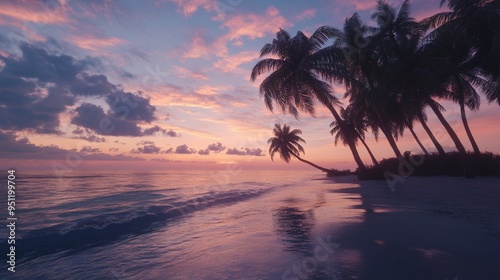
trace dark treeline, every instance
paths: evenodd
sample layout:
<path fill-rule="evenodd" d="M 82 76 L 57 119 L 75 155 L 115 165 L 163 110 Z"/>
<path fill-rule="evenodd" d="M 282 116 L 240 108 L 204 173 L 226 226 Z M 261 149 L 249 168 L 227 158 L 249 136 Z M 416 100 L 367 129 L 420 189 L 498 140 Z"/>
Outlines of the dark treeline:
<path fill-rule="evenodd" d="M 340 141 L 350 148 L 360 174 L 367 174 L 367 167 L 359 155 L 357 143 L 361 142 L 369 154 L 374 168 L 380 165 L 364 140 L 366 132 L 372 132 L 376 139 L 383 136 L 400 162 L 405 160 L 405 156 L 397 145 L 398 138 L 408 129 L 425 156 L 430 155 L 413 129 L 416 125 L 421 125 L 435 147 L 438 156 L 455 160 L 456 156 L 448 157 L 441 144 L 427 124 L 427 112 L 434 114 L 447 132 L 456 148 L 463 173 L 467 173 L 469 163 L 467 159 L 474 155 L 479 159 L 481 151 L 475 140 L 466 118 L 467 110 L 479 110 L 481 93 L 489 103 L 500 103 L 500 0 L 444 0 L 450 11 L 436 14 L 418 22 L 410 16 L 410 5 L 407 0 L 397 9 L 380 0 L 371 17 L 375 25 L 364 24 L 357 13 L 346 19 L 342 30 L 328 26 L 319 27 L 309 38 L 300 31 L 292 38 L 288 32 L 280 29 L 273 41 L 262 48 L 261 57 L 269 55 L 273 58 L 264 58 L 255 65 L 251 74 L 252 82 L 261 74 L 271 72 L 260 84 L 260 93 L 271 112 L 275 107 L 298 118 L 299 112 L 314 115 L 316 101 L 331 111 L 334 120 L 330 126 L 336 144 Z M 444 108 L 438 103 L 442 100 L 451 100 L 459 106 L 463 124 L 473 151 L 468 153 L 463 144 L 443 114 Z M 346 89 L 345 96 L 350 101 L 343 109 L 331 89 L 331 83 L 343 84 Z M 300 149 L 285 155 L 284 159 L 288 162 L 291 155 L 300 159 Z M 275 128 L 275 138 L 283 131 L 278 124 Z M 278 140 L 273 141 L 275 148 Z M 491 158 L 499 158 L 490 154 Z"/>

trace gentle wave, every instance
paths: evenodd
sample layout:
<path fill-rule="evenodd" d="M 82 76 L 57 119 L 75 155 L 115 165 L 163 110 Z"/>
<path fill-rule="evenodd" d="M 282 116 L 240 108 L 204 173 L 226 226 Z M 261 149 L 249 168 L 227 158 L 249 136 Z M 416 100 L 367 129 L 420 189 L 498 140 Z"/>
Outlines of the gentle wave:
<path fill-rule="evenodd" d="M 154 205 L 132 208 L 122 212 L 108 213 L 67 222 L 57 225 L 27 232 L 24 236 L 16 241 L 19 255 L 26 259 L 30 259 L 45 255 L 63 251 L 70 253 L 118 241 L 149 232 L 164 226 L 168 221 L 181 218 L 186 215 L 212 207 L 238 203 L 262 195 L 271 189 L 252 189 L 250 190 L 232 190 L 221 192 L 208 192 L 192 199 L 182 200 L 167 198 L 153 201 Z M 2 241 L 2 246 L 6 245 L 6 241 Z M 143 201 L 146 205 L 149 201 Z"/>

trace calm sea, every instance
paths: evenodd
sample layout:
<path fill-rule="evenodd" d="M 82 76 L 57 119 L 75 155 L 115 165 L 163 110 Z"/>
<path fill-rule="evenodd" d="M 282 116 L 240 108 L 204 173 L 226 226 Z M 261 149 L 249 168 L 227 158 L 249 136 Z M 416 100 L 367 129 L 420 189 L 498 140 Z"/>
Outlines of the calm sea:
<path fill-rule="evenodd" d="M 327 233 L 333 229 L 318 227 L 322 219 L 331 221 L 332 207 L 319 208 L 327 204 L 338 208 L 339 194 L 317 191 L 326 185 L 318 179 L 324 176 L 313 171 L 264 171 L 224 170 L 220 171 L 161 171 L 145 172 L 123 171 L 82 171 L 57 174 L 49 172 L 16 173 L 16 199 L 18 220 L 16 224 L 16 273 L 8 272 L 5 264 L 0 273 L 0 279 L 86 279 L 336 279 L 334 259 L 330 258 L 334 245 Z M 358 219 L 356 211 L 343 211 L 341 206 L 335 214 L 337 221 Z M 7 252 L 6 229 L 0 233 L 3 257 Z M 0 219 L 6 221 L 7 211 L 1 211 Z M 301 271 L 293 272 L 294 267 L 302 267 Z M 6 201 L 5 191 L 0 198 Z"/>

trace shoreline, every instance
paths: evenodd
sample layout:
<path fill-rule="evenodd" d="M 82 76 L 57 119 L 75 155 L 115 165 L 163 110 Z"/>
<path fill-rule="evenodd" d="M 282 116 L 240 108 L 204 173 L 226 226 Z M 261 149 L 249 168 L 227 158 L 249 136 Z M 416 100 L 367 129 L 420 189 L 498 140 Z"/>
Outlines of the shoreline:
<path fill-rule="evenodd" d="M 356 261 L 343 258 L 348 267 L 358 267 L 359 279 L 498 279 L 500 275 L 500 239 L 500 179 L 485 177 L 472 180 L 459 177 L 438 176 L 434 177 L 409 177 L 392 191 L 385 181 L 373 181 L 358 180 L 353 176 L 326 178 L 324 184 L 335 186 L 332 192 L 361 196 L 359 208 L 364 211 L 362 222 L 345 226 L 337 234 L 337 242 L 341 244 L 340 259 L 343 253 L 355 251 L 360 257 Z M 343 183 L 356 184 L 356 187 L 340 187 Z"/>

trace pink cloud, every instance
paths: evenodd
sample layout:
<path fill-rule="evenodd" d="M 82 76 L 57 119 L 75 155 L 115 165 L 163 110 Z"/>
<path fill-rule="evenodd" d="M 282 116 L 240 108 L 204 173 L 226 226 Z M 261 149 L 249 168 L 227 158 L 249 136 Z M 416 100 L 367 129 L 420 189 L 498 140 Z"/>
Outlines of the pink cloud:
<path fill-rule="evenodd" d="M 68 41 L 74 44 L 83 49 L 90 50 L 90 51 L 99 52 L 103 49 L 113 47 L 117 45 L 126 43 L 126 41 L 116 37 L 112 37 L 104 38 L 94 37 L 91 35 L 85 35 L 83 36 L 73 36 L 69 37 Z"/>
<path fill-rule="evenodd" d="M 41 3 L 43 2 L 25 1 L 3 1 L 0 11 L 0 16 L 12 20 L 42 24 L 60 24 L 68 22 L 67 11 L 64 0 L 57 6 Z"/>
<path fill-rule="evenodd" d="M 255 60 L 259 58 L 259 53 L 255 51 L 244 51 L 234 55 L 225 57 L 213 63 L 213 66 L 219 70 L 225 73 L 239 73 L 243 71 L 238 67 L 242 64 L 250 62 Z"/>
<path fill-rule="evenodd" d="M 232 89 L 232 87 L 230 86 L 217 86 L 205 85 L 195 90 L 196 93 L 203 95 L 215 95 L 219 94 L 223 91 L 226 91 Z"/>
<path fill-rule="evenodd" d="M 194 13 L 200 8 L 210 12 L 212 11 L 216 11 L 218 8 L 217 1 L 213 0 L 167 0 L 167 2 L 172 2 L 178 5 L 177 13 L 182 13 L 186 17 L 190 16 Z"/>
<path fill-rule="evenodd" d="M 208 58 L 213 55 L 220 57 L 226 56 L 227 52 L 227 48 L 224 41 L 224 38 L 219 38 L 210 43 L 201 36 L 200 32 L 196 32 L 191 40 L 190 45 L 186 48 L 187 50 L 181 55 L 185 58 Z"/>
<path fill-rule="evenodd" d="M 355 9 L 358 10 L 365 10 L 374 8 L 377 4 L 377 2 L 373 0 L 355 0 L 351 2 L 355 5 Z"/>
<path fill-rule="evenodd" d="M 175 66 L 174 69 L 176 73 L 179 77 L 186 78 L 194 79 L 199 80 L 208 80 L 208 76 L 204 73 L 202 71 L 196 70 L 192 70 L 177 66 Z"/>
<path fill-rule="evenodd" d="M 151 99 L 151 104 L 155 106 L 172 106 L 191 107 L 198 108 L 211 109 L 220 107 L 220 106 L 213 97 L 214 96 L 200 94 L 193 91 L 185 91 L 181 88 L 165 85 L 167 86 L 160 86 L 154 89 L 151 89 L 148 93 L 148 95 Z"/>
<path fill-rule="evenodd" d="M 300 21 L 308 19 L 315 17 L 316 13 L 316 9 L 307 9 L 298 15 L 294 18 Z"/>
<path fill-rule="evenodd" d="M 225 37 L 229 41 L 237 40 L 244 38 L 254 39 L 263 37 L 267 34 L 276 32 L 280 28 L 287 28 L 293 25 L 282 15 L 281 15 L 278 9 L 274 7 L 269 7 L 266 11 L 264 15 L 250 14 L 241 14 L 232 16 L 221 25 L 229 29 L 229 31 Z"/>

